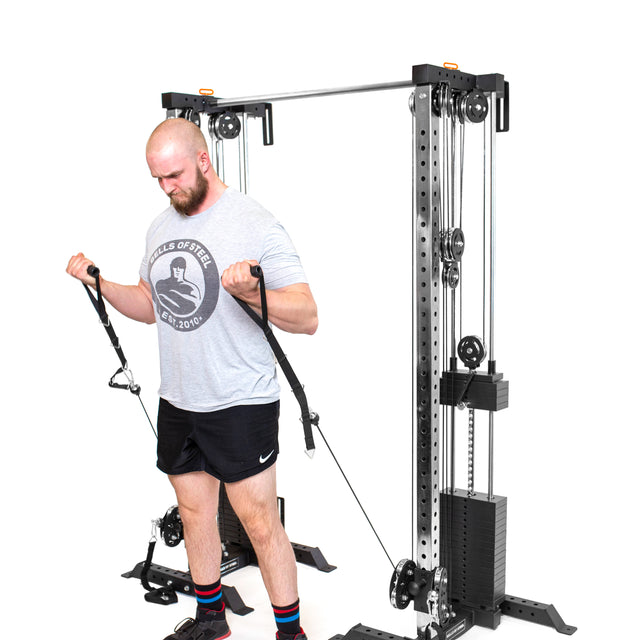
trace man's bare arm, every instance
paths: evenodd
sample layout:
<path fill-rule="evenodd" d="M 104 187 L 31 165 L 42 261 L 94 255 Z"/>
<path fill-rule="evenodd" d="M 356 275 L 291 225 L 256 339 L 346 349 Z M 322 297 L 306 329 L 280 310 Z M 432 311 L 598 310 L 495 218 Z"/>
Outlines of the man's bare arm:
<path fill-rule="evenodd" d="M 267 304 L 269 321 L 282 330 L 293 333 L 303 333 L 311 335 L 315 332 L 318 326 L 317 306 L 308 285 L 304 283 L 298 283 L 286 287 L 266 291 Z M 225 270 L 221 279 L 222 286 L 231 294 L 246 302 L 260 315 L 261 311 L 261 306 L 258 280 L 250 274 L 250 266 L 258 263 L 252 260 L 236 263 Z"/>
<path fill-rule="evenodd" d="M 155 322 L 150 285 L 141 278 L 137 285 L 124 285 L 108 281 L 100 275 L 100 286 L 103 297 L 116 309 L 124 315 L 134 320 L 151 324 Z M 87 268 L 95 264 L 80 253 L 71 258 L 67 267 L 68 274 L 86 284 L 95 288 L 95 279 L 87 273 Z"/>

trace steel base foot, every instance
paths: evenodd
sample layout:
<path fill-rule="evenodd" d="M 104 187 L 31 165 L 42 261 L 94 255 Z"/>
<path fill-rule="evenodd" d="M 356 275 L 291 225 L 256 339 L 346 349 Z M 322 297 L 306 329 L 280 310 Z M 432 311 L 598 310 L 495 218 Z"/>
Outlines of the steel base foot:
<path fill-rule="evenodd" d="M 558 632 L 567 635 L 572 635 L 578 627 L 567 625 L 552 604 L 546 604 L 507 595 L 504 601 L 501 605 L 501 609 L 503 614 L 546 626 L 553 627 Z"/>

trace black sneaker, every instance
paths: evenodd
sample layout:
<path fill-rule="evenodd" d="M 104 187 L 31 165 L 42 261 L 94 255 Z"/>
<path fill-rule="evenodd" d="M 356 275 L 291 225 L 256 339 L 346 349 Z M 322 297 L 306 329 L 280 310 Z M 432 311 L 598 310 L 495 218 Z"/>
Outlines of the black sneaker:
<path fill-rule="evenodd" d="M 307 640 L 307 637 L 302 629 L 301 629 L 300 633 L 294 634 L 287 634 L 279 632 L 276 633 L 276 640 Z"/>
<path fill-rule="evenodd" d="M 221 640 L 230 636 L 231 632 L 225 620 L 198 621 L 190 618 L 183 621 L 174 629 L 174 633 L 163 640 Z"/>

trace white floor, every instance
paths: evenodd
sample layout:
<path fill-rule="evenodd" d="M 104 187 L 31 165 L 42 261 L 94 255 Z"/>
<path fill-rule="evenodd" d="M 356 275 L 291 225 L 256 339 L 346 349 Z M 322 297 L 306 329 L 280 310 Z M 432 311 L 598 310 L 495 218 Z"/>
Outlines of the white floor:
<path fill-rule="evenodd" d="M 391 634 L 415 638 L 415 614 L 412 610 L 398 611 L 392 608 L 388 600 L 388 585 L 391 574 L 390 565 L 375 554 L 371 563 L 358 567 L 357 559 L 363 553 L 380 553 L 365 540 L 353 552 L 353 562 L 349 562 L 349 550 L 322 549 L 328 562 L 340 565 L 334 572 L 324 573 L 305 565 L 299 565 L 302 624 L 310 640 L 329 640 L 338 634 L 345 635 L 351 627 L 360 623 Z M 163 606 L 147 603 L 144 599 L 144 590 L 137 579 L 115 581 L 111 575 L 109 581 L 114 590 L 111 594 L 118 606 L 109 608 L 112 612 L 104 623 L 113 632 L 99 637 L 127 637 L 154 640 L 162 640 L 179 621 L 194 614 L 195 606 L 193 598 L 181 595 L 177 604 Z M 227 618 L 234 638 L 238 640 L 252 640 L 273 638 L 275 634 L 273 616 L 257 567 L 249 566 L 227 575 L 223 578 L 223 584 L 236 587 L 245 604 L 255 609 L 252 613 L 242 616 L 229 613 Z M 550 640 L 560 637 L 551 629 L 503 616 L 501 624 L 496 631 L 475 627 L 464 636 L 470 640 L 490 638 L 497 640 Z M 163 561 L 172 568 L 181 569 L 182 553 L 181 548 L 161 550 Z M 316 540 L 303 540 L 301 544 L 315 545 Z M 576 638 L 592 638 L 589 634 L 582 633 Z M 173 558 L 179 565 L 168 564 Z M 570 619 L 564 619 L 569 625 L 575 622 Z M 558 603 L 559 612 L 563 615 L 562 606 Z M 513 594 L 528 597 L 532 594 Z"/>

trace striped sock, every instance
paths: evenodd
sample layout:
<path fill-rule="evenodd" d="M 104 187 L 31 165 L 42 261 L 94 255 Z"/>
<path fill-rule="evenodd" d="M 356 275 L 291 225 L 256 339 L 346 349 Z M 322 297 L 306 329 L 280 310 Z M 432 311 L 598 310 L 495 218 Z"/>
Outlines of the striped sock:
<path fill-rule="evenodd" d="M 292 637 L 301 632 L 300 623 L 299 600 L 294 603 L 283 607 L 272 605 L 274 613 L 275 619 L 279 634 L 286 634 Z"/>
<path fill-rule="evenodd" d="M 220 579 L 214 583 L 209 585 L 202 585 L 194 584 L 194 589 L 197 601 L 197 620 L 224 619 L 225 615 L 224 611 L 225 607 L 222 595 L 221 581 Z"/>

